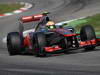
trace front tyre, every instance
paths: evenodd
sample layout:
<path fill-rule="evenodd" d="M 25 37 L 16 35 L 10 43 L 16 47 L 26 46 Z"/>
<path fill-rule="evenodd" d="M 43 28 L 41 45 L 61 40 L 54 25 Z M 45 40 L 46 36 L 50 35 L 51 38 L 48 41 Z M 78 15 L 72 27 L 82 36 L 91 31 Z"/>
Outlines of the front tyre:
<path fill-rule="evenodd" d="M 90 25 L 86 25 L 82 27 L 80 33 L 81 42 L 82 41 L 87 41 L 91 40 L 96 39 L 95 31 L 94 30 L 92 26 Z M 92 50 L 96 47 L 94 45 L 91 45 L 83 47 L 86 49 L 84 50 Z"/>
<path fill-rule="evenodd" d="M 36 33 L 33 35 L 33 47 L 35 48 L 33 48 L 35 52 L 35 54 L 37 57 L 41 57 L 42 55 L 42 57 L 46 56 L 46 54 L 44 48 L 46 45 L 46 41 L 45 34 L 40 32 Z"/>

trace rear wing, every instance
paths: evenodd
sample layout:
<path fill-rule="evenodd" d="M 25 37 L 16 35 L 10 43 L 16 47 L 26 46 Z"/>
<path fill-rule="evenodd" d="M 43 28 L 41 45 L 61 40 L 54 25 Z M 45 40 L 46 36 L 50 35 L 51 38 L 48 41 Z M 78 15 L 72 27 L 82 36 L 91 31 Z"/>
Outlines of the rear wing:
<path fill-rule="evenodd" d="M 22 36 L 23 34 L 24 28 L 23 23 L 26 23 L 34 21 L 40 21 L 40 19 L 44 16 L 42 14 L 38 14 L 36 15 L 26 16 L 19 18 L 18 22 L 19 20 L 19 32 Z M 36 25 L 36 27 L 37 27 L 37 26 Z"/>
<path fill-rule="evenodd" d="M 26 16 L 22 17 L 19 19 L 22 23 L 26 23 L 34 21 L 38 21 L 44 16 L 42 14 L 38 14 L 36 15 Z"/>

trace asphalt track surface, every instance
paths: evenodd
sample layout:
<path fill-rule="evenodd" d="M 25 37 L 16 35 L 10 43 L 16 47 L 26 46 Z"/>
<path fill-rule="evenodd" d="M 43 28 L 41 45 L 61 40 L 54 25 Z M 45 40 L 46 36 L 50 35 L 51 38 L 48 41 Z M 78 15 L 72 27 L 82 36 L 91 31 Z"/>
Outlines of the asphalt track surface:
<path fill-rule="evenodd" d="M 68 20 L 81 17 L 92 15 L 96 13 L 100 13 L 100 0 L 0 0 L 0 2 L 13 2 L 20 1 L 29 2 L 33 4 L 34 6 L 29 11 L 16 15 L 15 15 L 8 17 L 0 18 L 0 75 L 62 75 L 60 74 L 65 75 L 100 75 L 100 48 L 98 47 L 93 51 L 89 51 L 87 52 L 82 49 L 81 50 L 71 51 L 70 53 L 66 54 L 61 54 L 51 55 L 47 57 L 43 58 L 35 57 L 32 55 L 25 55 L 9 56 L 9 55 L 6 48 L 6 44 L 2 43 L 2 39 L 6 36 L 8 32 L 15 31 L 17 31 L 18 27 L 18 24 L 17 19 L 21 16 L 29 15 L 39 13 L 45 11 L 50 11 L 51 13 L 52 19 L 56 21 L 57 22 Z"/>

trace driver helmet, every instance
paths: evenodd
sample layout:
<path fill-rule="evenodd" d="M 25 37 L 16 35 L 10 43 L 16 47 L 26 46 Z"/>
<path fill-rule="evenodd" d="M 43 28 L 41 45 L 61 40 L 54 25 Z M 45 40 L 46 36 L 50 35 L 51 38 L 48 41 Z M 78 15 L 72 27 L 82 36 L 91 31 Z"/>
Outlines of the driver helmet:
<path fill-rule="evenodd" d="M 52 21 L 48 21 L 46 25 L 46 26 L 48 29 L 52 29 L 56 28 L 55 23 Z"/>

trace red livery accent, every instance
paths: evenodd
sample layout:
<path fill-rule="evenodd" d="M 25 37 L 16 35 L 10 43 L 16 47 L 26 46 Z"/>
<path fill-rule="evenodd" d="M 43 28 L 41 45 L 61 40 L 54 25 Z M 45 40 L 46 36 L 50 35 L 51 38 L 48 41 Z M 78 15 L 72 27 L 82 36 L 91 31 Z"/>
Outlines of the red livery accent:
<path fill-rule="evenodd" d="M 96 42 L 100 42 L 100 38 L 95 39 L 98 41 Z"/>
<path fill-rule="evenodd" d="M 80 44 L 81 47 L 89 45 L 95 45 L 96 44 L 96 40 L 95 39 L 93 40 L 85 41 L 81 41 Z"/>
<path fill-rule="evenodd" d="M 27 35 L 24 40 L 24 46 L 28 46 L 31 45 L 30 39 L 29 35 Z"/>
<path fill-rule="evenodd" d="M 33 51 L 32 50 L 32 44 L 31 43 L 29 34 L 25 37 L 24 42 L 24 47 L 28 47 L 29 48 L 29 52 Z"/>
<path fill-rule="evenodd" d="M 63 49 L 61 48 L 57 45 L 58 46 L 50 47 L 45 47 L 45 51 L 48 52 L 52 52 Z"/>
<path fill-rule="evenodd" d="M 35 21 L 39 21 L 41 17 L 42 19 L 43 15 L 39 15 L 41 14 L 37 15 L 27 16 L 21 18 L 21 21 L 24 23 Z"/>
<path fill-rule="evenodd" d="M 80 35 L 78 34 L 67 34 L 63 36 L 67 37 L 74 36 Z"/>

